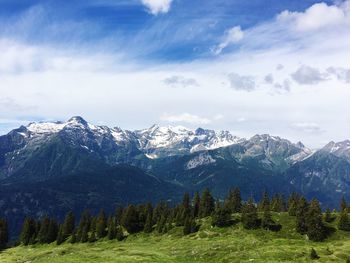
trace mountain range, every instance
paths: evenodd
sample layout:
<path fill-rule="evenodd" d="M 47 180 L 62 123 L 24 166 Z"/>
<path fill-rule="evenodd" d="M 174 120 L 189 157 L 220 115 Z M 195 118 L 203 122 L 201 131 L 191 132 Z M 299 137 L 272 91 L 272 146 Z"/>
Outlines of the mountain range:
<path fill-rule="evenodd" d="M 271 194 L 279 192 L 287 195 L 293 191 L 299 192 L 310 198 L 317 197 L 322 203 L 323 207 L 336 207 L 341 196 L 350 197 L 350 141 L 331 142 L 319 150 L 310 150 L 300 142 L 294 143 L 280 137 L 268 135 L 256 135 L 248 139 L 236 137 L 227 131 L 218 132 L 200 128 L 193 130 L 182 127 L 162 127 L 155 125 L 147 129 L 133 131 L 94 125 L 79 117 L 74 117 L 65 122 L 42 122 L 20 127 L 0 137 L 0 215 L 10 219 L 11 232 L 18 233 L 19 226 L 25 216 L 39 217 L 47 214 L 62 218 L 67 211 L 73 210 L 78 213 L 87 208 L 95 212 L 102 207 L 108 211 L 119 205 L 149 201 L 154 202 L 165 200 L 172 202 L 178 201 L 184 192 L 201 191 L 208 186 L 217 198 L 222 198 L 230 188 L 239 186 L 244 198 L 266 190 Z M 253 196 L 257 201 L 261 196 Z"/>

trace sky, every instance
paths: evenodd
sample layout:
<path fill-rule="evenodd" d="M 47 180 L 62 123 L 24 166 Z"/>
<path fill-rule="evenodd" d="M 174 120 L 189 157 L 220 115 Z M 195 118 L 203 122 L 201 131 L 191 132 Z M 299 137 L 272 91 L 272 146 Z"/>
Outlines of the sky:
<path fill-rule="evenodd" d="M 245 137 L 267 133 L 289 139 L 294 142 L 300 141 L 312 148 L 319 148 L 331 141 L 341 141 L 350 138 L 350 1 L 278 0 L 113 0 L 57 1 L 51 0 L 0 0 L 0 134 L 4 134 L 17 127 L 33 121 L 66 120 L 73 116 L 79 115 L 92 123 L 133 130 L 149 127 L 155 123 L 162 125 L 180 125 L 192 128 L 200 127 L 218 130 L 228 130 L 238 136 Z"/>

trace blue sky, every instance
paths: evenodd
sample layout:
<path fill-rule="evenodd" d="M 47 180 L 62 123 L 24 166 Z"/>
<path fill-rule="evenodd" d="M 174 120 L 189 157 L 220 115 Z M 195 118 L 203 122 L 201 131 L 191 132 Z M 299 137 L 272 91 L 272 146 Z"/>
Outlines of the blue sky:
<path fill-rule="evenodd" d="M 108 0 L 64 1 L 0 0 L 0 133 L 5 133 L 17 126 L 35 120 L 64 120 L 74 115 L 82 115 L 91 122 L 131 129 L 143 128 L 154 123 L 229 130 L 240 136 L 248 137 L 258 133 L 270 133 L 297 141 L 301 140 L 312 147 L 319 147 L 331 140 L 341 140 L 349 138 L 350 120 L 344 113 L 350 110 L 347 101 L 350 95 L 350 1 L 274 0 L 219 0 L 215 1 L 199 0 Z"/>
<path fill-rule="evenodd" d="M 285 10 L 296 11 L 302 11 L 318 1 L 310 0 L 296 0 L 268 1 L 254 0 L 250 1 L 238 0 L 226 0 L 210 1 L 196 0 L 190 1 L 176 0 L 172 1 L 169 11 L 165 13 L 151 14 L 149 8 L 139 0 L 122 0 L 52 1 L 6 0 L 0 2 L 0 21 L 5 25 L 2 29 L 3 35 L 32 44 L 43 44 L 62 47 L 80 45 L 87 49 L 92 47 L 99 51 L 119 52 L 123 49 L 132 58 L 150 61 L 159 60 L 165 61 L 188 60 L 211 56 L 210 48 L 218 42 L 224 31 L 236 25 L 240 25 L 242 29 L 247 29 L 272 18 L 277 14 Z"/>

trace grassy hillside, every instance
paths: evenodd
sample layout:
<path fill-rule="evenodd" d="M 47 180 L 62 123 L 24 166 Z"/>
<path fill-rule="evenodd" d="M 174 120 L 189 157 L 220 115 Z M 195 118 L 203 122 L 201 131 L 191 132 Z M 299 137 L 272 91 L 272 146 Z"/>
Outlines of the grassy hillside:
<path fill-rule="evenodd" d="M 350 256 L 350 232 L 337 231 L 324 242 L 319 243 L 308 241 L 305 236 L 298 235 L 294 229 L 294 218 L 284 214 L 274 214 L 274 219 L 282 224 L 282 230 L 276 233 L 260 229 L 256 230 L 244 230 L 241 224 L 226 228 L 211 227 L 208 219 L 201 220 L 200 232 L 187 236 L 182 236 L 182 227 L 174 228 L 164 235 L 159 235 L 155 233 L 131 235 L 123 241 L 99 241 L 95 243 L 77 244 L 70 244 L 66 243 L 59 246 L 55 244 L 30 246 L 26 247 L 22 246 L 9 249 L 0 253 L 0 262 L 10 263 L 15 262 L 41 263 L 48 262 L 52 263 L 95 262 L 211 262 L 311 262 L 309 257 L 311 248 L 315 249 L 320 257 L 316 262 L 345 262 Z"/>

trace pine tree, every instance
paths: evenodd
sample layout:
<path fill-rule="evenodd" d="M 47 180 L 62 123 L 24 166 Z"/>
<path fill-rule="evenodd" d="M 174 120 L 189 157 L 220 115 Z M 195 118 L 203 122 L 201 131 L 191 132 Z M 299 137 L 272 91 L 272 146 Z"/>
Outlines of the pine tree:
<path fill-rule="evenodd" d="M 196 192 L 193 199 L 193 209 L 192 216 L 195 218 L 197 218 L 199 214 L 200 202 L 200 197 L 198 192 Z"/>
<path fill-rule="evenodd" d="M 77 237 L 76 230 L 74 230 L 71 236 L 70 243 L 73 244 L 77 242 Z"/>
<path fill-rule="evenodd" d="M 299 196 L 297 193 L 293 192 L 290 196 L 288 202 L 288 212 L 290 216 L 296 216 L 297 213 L 297 209 L 300 197 Z"/>
<path fill-rule="evenodd" d="M 286 211 L 286 207 L 283 195 L 279 194 L 275 194 L 273 198 L 272 197 L 271 206 L 271 210 L 275 212 L 282 212 Z"/>
<path fill-rule="evenodd" d="M 185 218 L 191 215 L 191 211 L 190 198 L 188 193 L 185 193 L 183 197 L 183 199 L 181 207 L 180 218 L 180 224 L 178 225 L 183 225 L 184 223 Z"/>
<path fill-rule="evenodd" d="M 262 197 L 262 198 L 258 206 L 260 212 L 261 211 L 265 211 L 265 206 L 269 206 L 270 208 L 270 200 L 267 192 L 265 190 Z"/>
<path fill-rule="evenodd" d="M 59 228 L 59 229 L 56 242 L 57 245 L 61 245 L 65 240 L 63 228 L 63 226 L 62 224 Z"/>
<path fill-rule="evenodd" d="M 306 217 L 308 210 L 308 205 L 307 200 L 303 197 L 301 197 L 298 202 L 297 206 L 296 215 L 296 231 L 301 234 L 305 234 L 307 232 Z"/>
<path fill-rule="evenodd" d="M 240 213 L 242 208 L 242 202 L 240 190 L 239 188 L 235 188 L 230 190 L 228 198 L 225 201 L 225 208 L 229 210 L 232 213 Z"/>
<path fill-rule="evenodd" d="M 242 211 L 242 223 L 245 229 L 255 229 L 259 227 L 260 226 L 260 222 L 258 218 L 257 209 L 255 206 L 252 198 L 250 198 L 247 203 L 243 206 Z"/>
<path fill-rule="evenodd" d="M 195 233 L 198 229 L 198 228 L 194 219 L 195 218 L 189 217 L 188 216 L 185 220 L 184 224 L 183 233 L 185 235 L 192 234 L 190 233 Z"/>
<path fill-rule="evenodd" d="M 50 220 L 48 217 L 45 217 L 42 221 L 41 223 L 40 230 L 38 234 L 38 241 L 41 245 L 42 244 L 48 243 L 48 234 L 49 230 Z"/>
<path fill-rule="evenodd" d="M 320 241 L 324 240 L 326 236 L 325 232 L 325 228 L 322 221 L 322 214 L 321 209 L 319 203 L 316 199 L 313 199 L 310 204 L 307 213 L 306 220 L 306 224 L 307 234 L 310 240 L 315 241 Z"/>
<path fill-rule="evenodd" d="M 265 200 L 265 202 L 263 206 L 263 215 L 261 223 L 262 227 L 263 228 L 269 230 L 275 223 L 272 218 L 270 208 L 270 204 L 268 200 Z"/>
<path fill-rule="evenodd" d="M 215 211 L 212 217 L 212 223 L 211 221 L 212 226 L 222 227 L 226 227 L 231 225 L 232 224 L 231 215 L 231 210 L 228 209 L 227 206 L 223 207 L 219 205 L 219 206 Z"/>
<path fill-rule="evenodd" d="M 333 221 L 334 219 L 331 212 L 329 208 L 327 208 L 325 214 L 324 218 L 325 222 L 329 223 Z"/>
<path fill-rule="evenodd" d="M 47 243 L 51 243 L 57 240 L 58 230 L 58 226 L 57 222 L 53 219 L 50 219 L 49 224 L 47 235 L 47 239 L 46 241 Z"/>
<path fill-rule="evenodd" d="M 8 232 L 8 225 L 6 220 L 4 219 L 0 219 L 0 250 L 5 248 L 7 244 L 9 239 Z"/>
<path fill-rule="evenodd" d="M 138 213 L 134 205 L 129 205 L 125 211 L 122 217 L 122 225 L 130 234 L 135 233 L 136 233 L 142 230 L 142 228 L 140 228 L 139 217 Z"/>
<path fill-rule="evenodd" d="M 89 230 L 89 226 L 87 225 L 85 225 L 82 230 L 81 235 L 80 242 L 84 243 L 88 242 L 89 238 L 89 234 L 88 236 Z M 95 232 L 94 230 L 93 232 Z"/>
<path fill-rule="evenodd" d="M 340 201 L 340 212 L 344 210 L 347 210 L 348 209 L 348 205 L 346 201 L 344 196 L 343 196 Z"/>
<path fill-rule="evenodd" d="M 90 229 L 91 223 L 91 217 L 89 211 L 85 210 L 82 214 L 80 220 L 77 231 L 76 236 L 76 240 L 82 242 L 83 237 L 84 235 L 84 242 L 87 242 L 88 236 L 87 234 Z"/>
<path fill-rule="evenodd" d="M 124 238 L 124 234 L 122 229 L 121 226 L 118 226 L 116 229 L 116 238 L 118 241 L 122 241 Z"/>
<path fill-rule="evenodd" d="M 116 238 L 116 230 L 115 221 L 111 216 L 108 221 L 108 232 L 107 236 L 109 240 L 112 240 Z"/>
<path fill-rule="evenodd" d="M 65 218 L 64 222 L 62 226 L 62 230 L 63 238 L 66 239 L 72 234 L 75 228 L 75 217 L 73 212 L 72 211 L 66 214 Z"/>
<path fill-rule="evenodd" d="M 158 233 L 162 233 L 166 224 L 166 215 L 162 215 L 157 223 L 157 224 L 156 228 Z"/>
<path fill-rule="evenodd" d="M 96 242 L 97 241 L 96 232 L 97 231 L 92 231 L 88 239 L 88 242 L 91 243 Z"/>
<path fill-rule="evenodd" d="M 115 215 L 115 224 L 116 226 L 121 224 L 121 220 L 123 215 L 123 209 L 124 211 L 123 207 L 120 206 L 116 208 Z"/>
<path fill-rule="evenodd" d="M 350 222 L 348 214 L 347 209 L 343 209 L 340 214 L 338 224 L 338 229 L 341 230 L 346 231 L 350 231 Z"/>
<path fill-rule="evenodd" d="M 26 218 L 24 221 L 22 228 L 21 234 L 20 236 L 20 240 L 23 245 L 28 245 L 32 239 L 32 238 L 35 234 L 36 228 L 36 224 L 34 220 L 30 218 Z"/>
<path fill-rule="evenodd" d="M 201 218 L 209 216 L 214 212 L 215 208 L 215 203 L 214 199 L 211 194 L 208 188 L 207 188 L 203 191 L 202 196 L 200 201 L 200 205 L 199 214 Z"/>
<path fill-rule="evenodd" d="M 107 221 L 105 213 L 103 209 L 102 208 L 97 218 L 96 225 L 96 235 L 98 239 L 105 237 L 107 233 L 106 232 Z"/>
<path fill-rule="evenodd" d="M 150 214 L 152 213 L 148 214 L 144 228 L 144 232 L 147 233 L 151 233 L 153 231 L 153 227 L 152 214 Z"/>

